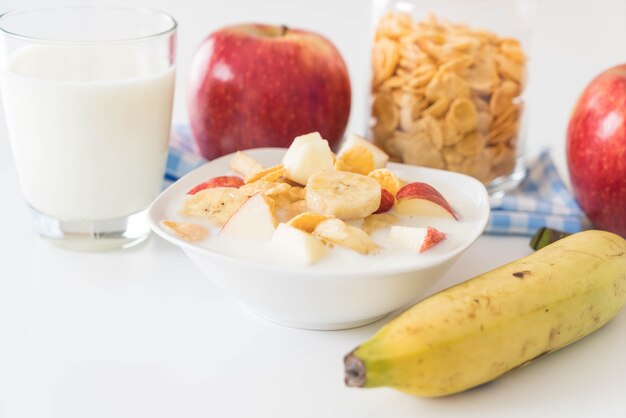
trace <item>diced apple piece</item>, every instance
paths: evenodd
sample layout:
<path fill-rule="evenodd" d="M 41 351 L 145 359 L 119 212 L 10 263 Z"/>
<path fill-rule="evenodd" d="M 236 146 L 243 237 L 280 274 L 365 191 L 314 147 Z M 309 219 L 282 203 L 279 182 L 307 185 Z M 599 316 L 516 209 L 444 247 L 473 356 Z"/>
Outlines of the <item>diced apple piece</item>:
<path fill-rule="evenodd" d="M 237 188 L 241 187 L 244 183 L 240 177 L 234 176 L 220 176 L 209 179 L 208 181 L 199 184 L 194 187 L 187 192 L 188 195 L 193 195 L 201 191 L 209 188 L 220 187 L 230 187 Z"/>
<path fill-rule="evenodd" d="M 286 171 L 283 177 L 302 185 L 306 185 L 309 177 L 317 172 L 327 170 L 332 170 L 334 166 L 334 155 L 331 150 L 327 141 L 323 139 L 319 133 L 315 132 L 295 138 L 283 158 L 282 162 Z"/>
<path fill-rule="evenodd" d="M 404 215 L 442 217 L 446 217 L 458 220 L 459 218 L 447 200 L 433 187 L 426 183 L 420 182 L 413 182 L 404 186 L 397 192 L 396 197 L 398 201 L 396 205 L 397 212 Z"/>
<path fill-rule="evenodd" d="M 276 220 L 272 204 L 268 202 L 262 194 L 258 193 L 251 197 L 237 209 L 220 230 L 220 235 L 230 237 L 262 241 L 271 239 L 274 233 L 276 225 Z"/>
<path fill-rule="evenodd" d="M 237 151 L 237 152 L 234 156 L 230 162 L 229 166 L 232 171 L 244 177 L 248 176 L 261 171 L 264 169 L 263 165 L 258 162 L 248 155 L 241 151 Z"/>
<path fill-rule="evenodd" d="M 388 162 L 389 158 L 388 154 L 378 147 L 366 139 L 357 135 L 352 134 L 345 139 L 340 148 L 338 155 L 340 155 L 346 151 L 346 150 L 355 146 L 363 146 L 367 148 L 372 152 L 374 159 L 374 169 L 384 168 Z"/>
<path fill-rule="evenodd" d="M 310 234 L 285 223 L 280 223 L 273 234 L 272 242 L 278 246 L 296 257 L 300 261 L 304 263 L 312 264 L 324 257 L 326 253 L 326 248 L 322 242 Z"/>
<path fill-rule="evenodd" d="M 447 234 L 432 227 L 423 228 L 419 227 L 396 226 L 392 226 L 390 230 L 390 239 L 395 242 L 406 247 L 417 250 L 421 253 L 427 250 L 438 243 L 444 240 L 447 236 Z"/>

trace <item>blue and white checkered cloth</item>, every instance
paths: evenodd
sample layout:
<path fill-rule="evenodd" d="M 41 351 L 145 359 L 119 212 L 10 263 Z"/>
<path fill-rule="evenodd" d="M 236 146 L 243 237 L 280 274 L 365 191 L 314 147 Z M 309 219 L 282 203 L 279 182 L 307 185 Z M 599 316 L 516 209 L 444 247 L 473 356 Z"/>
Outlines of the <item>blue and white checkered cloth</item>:
<path fill-rule="evenodd" d="M 517 189 L 499 198 L 491 197 L 491 212 L 485 233 L 501 235 L 532 235 L 541 227 L 547 227 L 571 233 L 590 227 L 588 221 L 560 177 L 551 159 L 548 151 L 544 151 L 537 157 L 529 162 L 529 172 L 527 177 Z M 206 162 L 197 152 L 190 129 L 187 125 L 176 125 L 172 133 L 165 177 L 165 187 Z"/>
<path fill-rule="evenodd" d="M 189 172 L 207 162 L 207 160 L 201 157 L 197 149 L 189 125 L 174 125 L 170 139 L 170 145 L 166 168 L 164 183 L 164 188 L 168 186 Z"/>
<path fill-rule="evenodd" d="M 528 162 L 528 176 L 515 190 L 506 194 L 502 197 L 491 196 L 491 212 L 486 231 L 491 234 L 506 235 L 533 235 L 540 227 L 547 227 L 570 233 L 578 232 L 590 227 L 590 223 L 561 179 L 548 151 L 547 149 Z"/>

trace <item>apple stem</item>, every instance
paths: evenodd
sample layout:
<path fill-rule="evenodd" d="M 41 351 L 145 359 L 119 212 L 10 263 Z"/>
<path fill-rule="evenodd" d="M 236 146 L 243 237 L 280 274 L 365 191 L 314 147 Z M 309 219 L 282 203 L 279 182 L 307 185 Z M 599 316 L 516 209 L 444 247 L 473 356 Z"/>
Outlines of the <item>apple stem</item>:
<path fill-rule="evenodd" d="M 281 25 L 281 36 L 285 36 L 288 30 L 288 27 L 285 25 Z"/>

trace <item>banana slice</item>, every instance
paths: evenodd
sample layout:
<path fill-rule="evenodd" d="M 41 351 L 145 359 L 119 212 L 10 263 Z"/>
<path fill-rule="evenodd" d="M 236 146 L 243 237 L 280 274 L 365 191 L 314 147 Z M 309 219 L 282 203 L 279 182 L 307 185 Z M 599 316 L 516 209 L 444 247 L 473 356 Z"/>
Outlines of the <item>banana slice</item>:
<path fill-rule="evenodd" d="M 219 227 L 223 226 L 232 215 L 249 197 L 237 188 L 225 187 L 217 187 L 203 190 L 188 198 L 184 203 L 180 213 L 185 216 L 205 220 L 209 222 L 214 226 Z"/>
<path fill-rule="evenodd" d="M 377 249 L 378 245 L 362 230 L 356 227 L 349 225 L 337 218 L 333 218 L 320 222 L 314 229 L 313 234 L 324 241 L 352 249 L 362 254 L 367 254 Z"/>
<path fill-rule="evenodd" d="M 309 210 L 331 217 L 335 217 L 346 220 L 365 218 L 377 210 L 381 200 L 381 186 L 375 179 L 355 173 L 340 171 L 322 171 L 311 176 L 308 181 L 306 189 L 306 199 Z"/>

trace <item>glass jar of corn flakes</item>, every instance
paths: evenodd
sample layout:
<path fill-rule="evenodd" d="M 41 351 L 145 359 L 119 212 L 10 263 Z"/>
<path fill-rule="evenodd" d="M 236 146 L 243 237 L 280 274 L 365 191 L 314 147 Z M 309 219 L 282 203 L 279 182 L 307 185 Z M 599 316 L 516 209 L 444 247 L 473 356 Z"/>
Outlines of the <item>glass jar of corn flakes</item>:
<path fill-rule="evenodd" d="M 513 189 L 525 177 L 524 140 L 527 121 L 524 110 L 527 75 L 527 54 L 532 16 L 536 5 L 534 0 L 373 0 L 374 31 L 373 35 L 369 133 L 375 143 L 386 151 L 394 159 L 404 163 L 449 170 L 468 174 L 483 182 L 491 193 Z"/>

